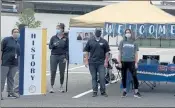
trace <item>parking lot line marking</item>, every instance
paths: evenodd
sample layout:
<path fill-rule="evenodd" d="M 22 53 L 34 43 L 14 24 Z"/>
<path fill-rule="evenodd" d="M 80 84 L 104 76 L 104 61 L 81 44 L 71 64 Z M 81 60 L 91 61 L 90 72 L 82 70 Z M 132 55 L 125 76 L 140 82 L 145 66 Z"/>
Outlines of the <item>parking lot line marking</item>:
<path fill-rule="evenodd" d="M 70 70 L 74 70 L 80 68 L 85 67 L 83 64 L 82 66 L 78 66 L 73 68 L 67 69 Z M 73 74 L 75 73 L 78 74 L 76 73 L 86 74 L 90 74 L 87 72 L 69 72 Z M 48 73 L 45 75 L 49 76 L 50 75 L 50 71 L 45 71 Z M 5 87 L 7 84 L 8 83 L 5 83 Z M 56 72 L 59 73 L 59 71 Z"/>
<path fill-rule="evenodd" d="M 79 98 L 92 92 L 93 92 L 92 88 L 91 90 L 86 91 L 77 95 L 72 97 L 72 98 L 77 99 L 75 98 Z M 119 79 L 115 80 L 110 82 L 113 83 L 117 81 L 119 81 Z M 106 86 L 110 85 L 111 84 L 106 84 Z M 97 88 L 100 89 L 100 87 Z"/>
<path fill-rule="evenodd" d="M 68 69 L 69 71 L 77 69 L 78 69 L 86 66 L 82 65 L 80 66 L 79 66 Z M 51 71 L 46 71 L 47 73 Z M 67 71 L 66 69 L 65 71 Z M 57 72 L 59 72 L 58 70 Z"/>
<path fill-rule="evenodd" d="M 84 72 L 80 71 L 82 72 L 69 72 L 69 74 L 91 74 L 88 72 Z M 51 74 L 49 73 L 45 74 L 48 76 Z M 60 71 L 57 71 L 57 75 L 59 72 Z M 50 71 L 49 70 L 49 72 L 50 72 Z M 65 72 L 65 74 L 66 74 L 66 73 Z"/>

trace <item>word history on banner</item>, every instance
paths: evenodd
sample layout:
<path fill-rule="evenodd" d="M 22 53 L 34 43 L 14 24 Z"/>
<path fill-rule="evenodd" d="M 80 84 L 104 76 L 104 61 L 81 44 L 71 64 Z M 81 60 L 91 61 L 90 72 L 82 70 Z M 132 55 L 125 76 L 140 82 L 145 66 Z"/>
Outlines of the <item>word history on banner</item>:
<path fill-rule="evenodd" d="M 104 30 L 104 35 L 115 36 L 123 36 L 126 29 L 130 29 L 134 32 L 137 37 L 135 38 L 140 38 L 138 37 L 145 38 L 157 38 L 155 39 L 159 38 L 174 39 L 175 39 L 175 24 L 156 24 L 152 23 L 138 24 L 131 24 L 125 23 L 127 24 L 117 23 L 108 23 L 106 22 L 104 26 L 103 32 Z"/>

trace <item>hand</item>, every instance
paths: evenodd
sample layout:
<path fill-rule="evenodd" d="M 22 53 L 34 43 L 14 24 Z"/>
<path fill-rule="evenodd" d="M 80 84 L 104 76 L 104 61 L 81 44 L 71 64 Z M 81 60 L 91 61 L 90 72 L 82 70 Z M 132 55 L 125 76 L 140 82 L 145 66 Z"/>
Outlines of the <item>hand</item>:
<path fill-rule="evenodd" d="M 122 68 L 122 63 L 120 61 L 118 64 L 119 69 L 120 68 Z"/>
<path fill-rule="evenodd" d="M 135 69 L 139 68 L 138 67 L 138 63 L 135 63 Z"/>
<path fill-rule="evenodd" d="M 108 66 L 108 62 L 105 62 L 104 65 L 105 68 L 109 67 Z"/>
<path fill-rule="evenodd" d="M 58 42 L 56 42 L 52 44 L 55 46 L 58 46 Z"/>
<path fill-rule="evenodd" d="M 85 67 L 88 68 L 88 63 L 89 65 L 88 61 L 85 61 Z"/>

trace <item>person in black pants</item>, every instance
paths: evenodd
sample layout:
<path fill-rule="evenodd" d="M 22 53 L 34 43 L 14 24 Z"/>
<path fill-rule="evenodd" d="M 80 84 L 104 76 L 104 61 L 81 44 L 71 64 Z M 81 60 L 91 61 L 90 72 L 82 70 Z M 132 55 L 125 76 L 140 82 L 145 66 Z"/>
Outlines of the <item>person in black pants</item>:
<path fill-rule="evenodd" d="M 105 81 L 105 68 L 107 68 L 108 64 L 108 52 L 110 51 L 108 43 L 106 40 L 100 37 L 101 35 L 101 29 L 96 29 L 95 33 L 95 37 L 89 40 L 88 41 L 84 49 L 85 55 L 85 60 L 84 60 L 86 68 L 88 65 L 92 78 L 92 83 L 93 95 L 91 96 L 96 97 L 97 95 L 98 90 L 98 86 L 97 77 L 98 77 L 97 73 L 99 73 L 100 85 L 100 89 L 101 95 L 106 97 L 108 96 L 106 92 Z M 89 56 L 90 53 L 90 58 Z"/>
<path fill-rule="evenodd" d="M 20 46 L 17 40 L 19 36 L 19 30 L 16 28 L 15 27 L 12 31 L 12 36 L 6 37 L 2 40 L 1 45 L 1 100 L 3 100 L 2 96 L 2 92 L 3 92 L 6 80 L 7 78 L 7 87 L 8 97 L 13 97 L 17 98 L 19 97 L 18 94 L 15 93 L 13 89 L 14 85 L 14 79 L 15 75 L 18 70 L 18 59 L 20 55 Z"/>
<path fill-rule="evenodd" d="M 139 50 L 137 44 L 134 43 L 134 36 L 132 35 L 132 31 L 130 29 L 126 29 L 125 31 L 125 35 L 123 40 L 120 42 L 119 47 L 119 58 L 118 56 L 119 65 L 121 68 L 122 80 L 123 88 L 123 92 L 122 97 L 126 97 L 127 95 L 126 89 L 127 73 L 128 69 L 132 74 L 133 80 L 134 82 L 134 86 L 135 90 L 134 97 L 136 97 L 140 98 L 141 96 L 141 95 L 138 91 L 138 86 L 139 82 L 138 84 L 137 74 L 137 70 L 136 70 L 138 66 L 138 52 Z"/>
<path fill-rule="evenodd" d="M 51 49 L 50 63 L 51 77 L 51 88 L 50 93 L 54 93 L 53 87 L 55 82 L 56 73 L 58 64 L 59 64 L 60 78 L 60 90 L 58 91 L 63 92 L 64 92 L 63 87 L 64 80 L 64 76 L 66 64 L 67 59 L 68 55 L 68 37 L 67 39 L 64 35 L 64 24 L 60 23 L 62 24 L 57 25 L 56 30 L 57 28 L 57 32 L 56 35 L 52 36 L 51 40 L 50 38 L 49 49 Z"/>

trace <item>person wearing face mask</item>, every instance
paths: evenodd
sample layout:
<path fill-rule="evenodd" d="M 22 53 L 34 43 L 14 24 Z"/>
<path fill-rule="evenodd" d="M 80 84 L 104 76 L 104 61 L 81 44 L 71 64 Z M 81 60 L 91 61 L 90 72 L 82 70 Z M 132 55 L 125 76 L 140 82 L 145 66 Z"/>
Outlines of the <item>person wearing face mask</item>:
<path fill-rule="evenodd" d="M 65 71 L 66 63 L 68 56 L 68 37 L 67 39 L 64 35 L 64 24 L 60 23 L 62 24 L 57 25 L 56 30 L 56 35 L 52 36 L 50 40 L 49 47 L 49 49 L 51 49 L 50 63 L 51 77 L 51 88 L 50 93 L 54 93 L 54 88 L 53 88 L 55 81 L 56 73 L 58 64 L 59 64 L 60 80 L 60 90 L 58 91 L 63 92 L 64 92 L 63 86 L 64 80 L 64 75 Z"/>
<path fill-rule="evenodd" d="M 8 97 L 13 97 L 17 98 L 19 97 L 16 93 L 15 94 L 13 89 L 14 83 L 14 77 L 18 69 L 18 60 L 20 53 L 20 48 L 19 44 L 17 40 L 19 36 L 19 32 L 16 28 L 12 30 L 12 36 L 8 37 L 6 37 L 2 40 L 1 45 L 1 100 L 3 100 L 2 95 L 2 93 L 4 89 L 6 79 L 7 77 L 7 87 Z"/>
<path fill-rule="evenodd" d="M 119 48 L 119 55 L 118 57 L 119 67 L 121 67 L 122 81 L 123 88 L 123 92 L 122 97 L 126 97 L 127 95 L 126 89 L 127 73 L 128 69 L 131 73 L 133 78 L 135 91 L 134 93 L 134 97 L 140 98 L 141 96 L 141 95 L 138 90 L 138 86 L 139 82 L 138 84 L 137 74 L 137 70 L 136 70 L 138 66 L 138 53 L 139 49 L 137 44 L 135 44 L 134 38 L 132 34 L 132 31 L 130 29 L 126 29 L 125 31 L 125 35 L 123 40 L 120 42 L 119 46 L 118 50 Z"/>
<path fill-rule="evenodd" d="M 84 49 L 85 55 L 84 62 L 86 67 L 90 67 L 89 68 L 91 74 L 92 80 L 92 86 L 93 92 L 92 97 L 96 97 L 97 95 L 98 90 L 98 86 L 97 77 L 98 77 L 97 73 L 99 73 L 100 85 L 100 89 L 101 95 L 106 97 L 108 96 L 106 92 L 105 81 L 105 68 L 107 68 L 108 64 L 108 53 L 110 50 L 108 42 L 105 39 L 101 38 L 101 29 L 98 29 L 98 27 L 95 31 L 95 37 L 88 40 L 88 41 Z M 89 56 L 90 53 L 90 58 Z"/>

